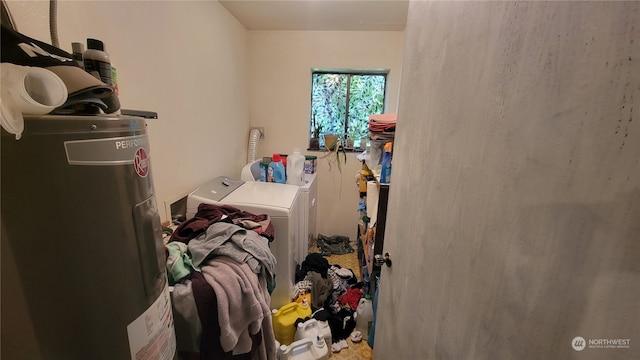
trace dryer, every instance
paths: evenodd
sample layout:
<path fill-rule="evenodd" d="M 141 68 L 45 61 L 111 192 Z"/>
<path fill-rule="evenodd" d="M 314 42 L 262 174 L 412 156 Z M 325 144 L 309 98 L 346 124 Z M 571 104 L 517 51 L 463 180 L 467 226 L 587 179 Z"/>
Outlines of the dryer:
<path fill-rule="evenodd" d="M 316 173 L 312 174 L 305 174 L 305 184 L 299 187 L 301 200 L 300 203 L 300 235 L 299 242 L 297 246 L 298 251 L 297 260 L 298 264 L 301 264 L 307 257 L 309 248 L 309 244 L 315 242 L 317 236 L 316 232 L 317 224 L 317 200 L 318 184 L 316 178 Z"/>
<path fill-rule="evenodd" d="M 271 308 L 277 309 L 290 302 L 290 291 L 295 283 L 296 260 L 299 254 L 297 247 L 300 228 L 300 204 L 301 198 L 298 186 L 283 184 L 239 180 L 221 176 L 203 185 L 189 194 L 187 200 L 186 218 L 191 219 L 197 211 L 198 206 L 202 203 L 218 205 L 229 205 L 254 214 L 266 214 L 270 216 L 275 232 L 274 240 L 270 244 L 271 250 L 276 259 L 276 287 L 271 295 Z"/>

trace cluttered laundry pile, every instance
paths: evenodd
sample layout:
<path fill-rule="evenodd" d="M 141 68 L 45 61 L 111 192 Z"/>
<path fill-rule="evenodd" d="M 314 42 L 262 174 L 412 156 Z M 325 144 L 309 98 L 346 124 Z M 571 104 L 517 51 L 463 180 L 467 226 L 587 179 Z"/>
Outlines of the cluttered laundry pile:
<path fill-rule="evenodd" d="M 172 300 L 177 346 L 181 354 L 202 359 L 276 359 L 276 352 L 270 305 L 270 295 L 275 287 L 275 268 L 276 260 L 269 248 L 269 242 L 274 239 L 274 228 L 268 215 L 257 215 L 229 206 L 200 204 L 194 217 L 180 224 L 172 234 L 169 242 L 165 245 L 169 285 L 173 287 Z"/>
<path fill-rule="evenodd" d="M 358 332 L 354 330 L 356 326 L 356 311 L 359 301 L 364 296 L 363 289 L 363 282 L 359 281 L 352 270 L 328 262 L 322 253 L 309 253 L 297 270 L 295 278 L 296 282 L 291 292 L 291 302 L 304 302 L 310 298 L 311 316 L 298 319 L 296 323 L 314 319 L 321 322 L 327 322 L 330 328 L 332 340 L 331 350 L 335 353 L 348 346 L 346 339 L 350 336 L 352 341 L 357 342 L 361 341 L 363 335 L 358 336 Z"/>

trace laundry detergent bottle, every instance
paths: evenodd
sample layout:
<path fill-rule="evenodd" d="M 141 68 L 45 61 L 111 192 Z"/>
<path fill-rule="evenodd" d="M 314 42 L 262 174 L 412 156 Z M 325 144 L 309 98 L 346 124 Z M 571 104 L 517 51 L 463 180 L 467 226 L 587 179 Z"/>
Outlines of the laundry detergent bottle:
<path fill-rule="evenodd" d="M 382 161 L 382 167 L 381 172 L 380 183 L 391 183 L 392 157 L 392 142 L 387 142 L 384 146 L 384 151 Z"/>
<path fill-rule="evenodd" d="M 288 163 L 286 168 L 287 178 L 287 183 L 290 184 L 300 186 L 304 185 L 304 172 L 305 156 L 301 155 L 299 148 L 294 148 L 292 156 L 291 154 L 287 159 Z"/>
<path fill-rule="evenodd" d="M 305 301 L 301 303 L 294 302 L 284 305 L 279 309 L 272 309 L 272 323 L 275 339 L 283 345 L 290 345 L 295 339 L 296 328 L 295 323 L 298 318 L 304 319 L 312 314 L 310 305 Z"/>
<path fill-rule="evenodd" d="M 331 347 L 332 343 L 332 337 L 331 330 L 329 326 L 328 321 L 319 321 L 313 318 L 303 322 L 298 322 L 297 328 L 295 334 L 295 341 L 300 340 L 306 338 L 316 338 L 317 335 L 323 337 L 328 346 Z"/>
<path fill-rule="evenodd" d="M 368 336 L 372 321 L 373 321 L 373 310 L 372 301 L 369 294 L 360 299 L 356 311 L 356 330 L 358 330 L 362 333 L 362 337 L 366 339 Z"/>
<path fill-rule="evenodd" d="M 277 154 L 273 154 L 271 163 L 269 165 L 267 171 L 267 181 L 269 182 L 282 183 L 286 183 L 286 178 L 285 169 L 283 164 L 281 160 L 280 154 L 275 153 Z"/>
<path fill-rule="evenodd" d="M 321 335 L 311 338 L 305 338 L 294 342 L 288 346 L 282 344 L 278 350 L 277 356 L 281 360 L 328 360 L 330 355 L 329 347 Z"/>

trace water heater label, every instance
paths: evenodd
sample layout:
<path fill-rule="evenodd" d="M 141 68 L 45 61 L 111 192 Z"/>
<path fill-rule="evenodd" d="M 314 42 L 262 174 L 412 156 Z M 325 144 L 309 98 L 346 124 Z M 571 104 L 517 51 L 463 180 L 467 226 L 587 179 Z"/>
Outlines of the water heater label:
<path fill-rule="evenodd" d="M 141 176 L 146 176 L 148 172 L 149 152 L 149 143 L 147 134 L 135 136 L 97 139 L 64 141 L 64 144 L 68 163 L 72 165 L 96 165 L 100 166 L 109 165 L 119 165 L 132 164 L 136 167 L 136 171 Z M 139 171 L 143 171 L 145 175 L 141 175 Z"/>
<path fill-rule="evenodd" d="M 141 177 L 147 177 L 149 170 L 149 159 L 147 153 L 144 148 L 140 148 L 136 150 L 134 161 L 134 167 L 137 174 Z"/>
<path fill-rule="evenodd" d="M 127 326 L 127 330 L 131 357 L 132 360 L 172 360 L 176 351 L 176 340 L 171 306 L 171 302 L 168 285 L 166 285 L 164 290 L 155 302 L 143 313 L 131 323 Z"/>

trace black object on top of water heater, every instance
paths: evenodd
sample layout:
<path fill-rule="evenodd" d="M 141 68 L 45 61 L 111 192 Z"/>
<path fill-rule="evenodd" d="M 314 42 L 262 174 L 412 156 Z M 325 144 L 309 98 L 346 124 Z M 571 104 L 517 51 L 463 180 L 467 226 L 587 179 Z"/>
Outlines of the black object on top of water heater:
<path fill-rule="evenodd" d="M 17 272 L 42 358 L 47 359 L 122 359 L 133 358 L 174 359 L 176 346 L 169 293 L 165 272 L 165 258 L 161 223 L 154 194 L 150 165 L 150 151 L 145 119 L 121 116 L 44 116 L 25 118 L 25 130 L 20 141 L 3 130 L 1 142 L 1 184 L 2 249 L 13 252 Z M 2 280 L 2 301 L 13 295 Z"/>
<path fill-rule="evenodd" d="M 4 63 L 9 63 L 22 66 L 44 68 L 56 74 L 64 83 L 67 88 L 68 94 L 67 101 L 51 112 L 60 115 L 78 114 L 82 115 L 103 112 L 107 114 L 113 113 L 120 109 L 120 104 L 111 83 L 106 83 L 93 76 L 80 67 L 74 59 L 73 55 L 59 48 L 20 33 L 2 23 L 0 27 L 1 42 L 0 60 Z"/>

